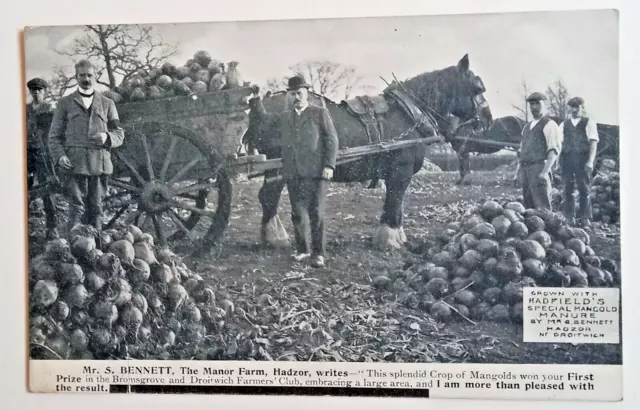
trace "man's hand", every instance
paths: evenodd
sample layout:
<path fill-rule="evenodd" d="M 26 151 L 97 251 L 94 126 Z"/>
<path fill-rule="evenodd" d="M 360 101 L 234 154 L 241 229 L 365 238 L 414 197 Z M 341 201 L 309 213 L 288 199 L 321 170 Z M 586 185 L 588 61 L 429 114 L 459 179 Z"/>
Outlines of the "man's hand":
<path fill-rule="evenodd" d="M 585 166 L 585 170 L 588 175 L 591 175 L 593 171 L 594 166 L 592 162 L 587 162 L 587 164 Z"/>
<path fill-rule="evenodd" d="M 593 169 L 594 167 L 592 162 L 587 162 L 587 164 L 585 166 L 585 172 L 587 176 L 589 182 L 591 182 L 593 175 Z"/>
<path fill-rule="evenodd" d="M 64 169 L 69 170 L 73 168 L 73 166 L 68 156 L 64 155 L 59 159 L 58 164 Z"/>
<path fill-rule="evenodd" d="M 326 180 L 331 180 L 333 176 L 333 169 L 330 167 L 324 167 L 322 175 L 322 178 Z"/>
<path fill-rule="evenodd" d="M 99 146 L 103 146 L 106 142 L 108 135 L 106 132 L 99 132 L 89 137 L 90 142 L 91 142 Z"/>
<path fill-rule="evenodd" d="M 540 184 L 544 184 L 547 182 L 547 178 L 549 178 L 549 174 L 550 173 L 542 171 L 544 172 L 540 172 L 537 176 L 537 183 Z"/>
<path fill-rule="evenodd" d="M 520 185 L 521 179 L 521 174 L 522 170 L 520 164 L 518 163 L 515 171 L 511 181 L 514 187 L 518 187 Z"/>
<path fill-rule="evenodd" d="M 516 172 L 513 177 L 511 183 L 512 181 L 513 186 L 518 187 L 520 183 L 520 177 L 519 172 Z"/>

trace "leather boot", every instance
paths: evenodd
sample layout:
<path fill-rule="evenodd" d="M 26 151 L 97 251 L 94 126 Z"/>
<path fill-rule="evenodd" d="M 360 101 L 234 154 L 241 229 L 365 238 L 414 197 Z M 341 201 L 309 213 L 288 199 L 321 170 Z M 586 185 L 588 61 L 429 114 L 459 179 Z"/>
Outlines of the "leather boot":
<path fill-rule="evenodd" d="M 325 266 L 325 259 L 323 255 L 316 255 L 311 258 L 311 266 L 314 268 L 324 268 Z"/>
<path fill-rule="evenodd" d="M 96 240 L 96 245 L 98 249 L 102 249 L 101 233 L 102 231 L 102 218 L 99 216 L 92 218 L 93 219 L 91 223 L 92 226 L 96 229 L 97 233 L 95 240 Z"/>
<path fill-rule="evenodd" d="M 75 226 L 82 224 L 82 215 L 76 212 L 75 212 L 71 209 L 68 216 L 68 221 L 66 227 L 66 234 L 68 236 Z"/>
<path fill-rule="evenodd" d="M 98 232 L 99 234 L 102 230 L 102 218 L 99 216 L 92 218 L 91 224 Z"/>

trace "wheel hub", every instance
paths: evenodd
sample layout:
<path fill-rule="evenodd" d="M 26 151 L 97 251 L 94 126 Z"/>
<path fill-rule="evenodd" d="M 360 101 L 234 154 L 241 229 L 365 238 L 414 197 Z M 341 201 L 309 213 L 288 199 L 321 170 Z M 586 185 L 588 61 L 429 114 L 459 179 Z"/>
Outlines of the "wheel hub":
<path fill-rule="evenodd" d="M 170 187 L 165 183 L 153 181 L 146 184 L 140 197 L 140 205 L 144 211 L 155 213 L 164 211 L 169 209 L 170 204 L 170 200 L 172 197 L 172 193 Z"/>

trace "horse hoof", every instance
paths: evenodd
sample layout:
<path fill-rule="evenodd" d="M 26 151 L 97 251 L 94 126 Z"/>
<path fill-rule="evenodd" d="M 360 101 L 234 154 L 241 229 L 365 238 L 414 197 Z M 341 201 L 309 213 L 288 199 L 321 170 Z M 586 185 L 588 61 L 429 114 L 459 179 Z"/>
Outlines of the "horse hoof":
<path fill-rule="evenodd" d="M 277 248 L 288 248 L 290 245 L 290 238 L 279 217 L 277 215 L 265 224 L 261 226 L 261 241 L 263 245 L 265 245 Z"/>
<path fill-rule="evenodd" d="M 387 225 L 380 225 L 375 234 L 373 240 L 374 245 L 377 249 L 386 250 L 395 250 L 404 248 L 404 244 L 406 241 L 406 237 L 402 228 L 392 228 Z"/>
<path fill-rule="evenodd" d="M 407 242 L 407 238 L 405 233 L 403 227 L 400 227 L 399 230 L 400 239 L 403 244 Z"/>

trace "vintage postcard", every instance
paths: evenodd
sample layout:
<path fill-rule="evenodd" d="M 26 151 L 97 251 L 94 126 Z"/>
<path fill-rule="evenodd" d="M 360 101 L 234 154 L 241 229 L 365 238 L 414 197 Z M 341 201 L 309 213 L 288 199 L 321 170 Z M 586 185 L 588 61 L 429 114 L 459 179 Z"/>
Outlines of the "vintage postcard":
<path fill-rule="evenodd" d="M 617 401 L 622 399 L 619 136 L 618 103 L 618 12 L 614 10 L 567 11 L 429 16 L 131 25 L 42 26 L 24 28 L 29 236 L 29 390 L 33 392 L 210 393 L 383 396 Z"/>

